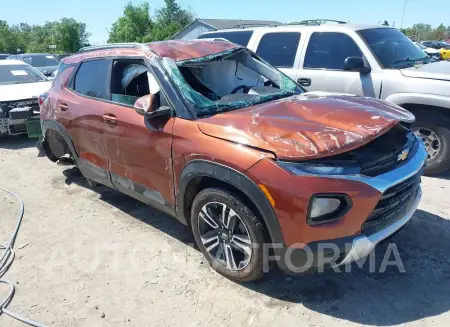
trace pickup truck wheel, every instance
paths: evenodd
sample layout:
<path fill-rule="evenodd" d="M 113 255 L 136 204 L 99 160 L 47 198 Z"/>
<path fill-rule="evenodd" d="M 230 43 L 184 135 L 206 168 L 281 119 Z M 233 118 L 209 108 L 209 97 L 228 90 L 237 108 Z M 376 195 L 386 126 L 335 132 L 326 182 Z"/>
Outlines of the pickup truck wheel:
<path fill-rule="evenodd" d="M 255 280 L 261 277 L 263 273 L 263 254 L 264 230 L 263 225 L 254 213 L 237 197 L 232 193 L 226 190 L 217 188 L 207 188 L 199 193 L 194 199 L 191 212 L 191 225 L 196 242 L 205 257 L 214 270 L 228 278 L 238 282 L 247 282 Z"/>
<path fill-rule="evenodd" d="M 425 175 L 435 175 L 444 172 L 450 168 L 450 120 L 445 116 L 427 111 L 427 113 L 415 113 L 417 119 L 412 127 L 415 133 L 421 140 L 424 144 L 428 154 L 427 166 L 425 169 Z"/>

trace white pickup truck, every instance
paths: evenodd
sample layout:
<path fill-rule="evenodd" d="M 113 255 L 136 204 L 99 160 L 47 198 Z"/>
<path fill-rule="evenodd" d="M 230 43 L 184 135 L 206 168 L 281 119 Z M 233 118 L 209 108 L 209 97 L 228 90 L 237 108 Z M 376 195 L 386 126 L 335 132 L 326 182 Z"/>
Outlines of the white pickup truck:
<path fill-rule="evenodd" d="M 295 80 L 307 90 L 345 93 L 382 99 L 406 108 L 416 116 L 416 121 L 412 126 L 415 132 L 423 141 L 428 153 L 428 164 L 425 171 L 428 175 L 437 174 L 450 168 L 450 62 L 436 60 L 431 58 L 396 28 L 374 25 L 354 25 L 336 21 L 325 23 L 321 21 L 306 21 L 302 24 L 264 27 L 241 27 L 204 33 L 198 38 L 221 38 L 245 46 Z"/>

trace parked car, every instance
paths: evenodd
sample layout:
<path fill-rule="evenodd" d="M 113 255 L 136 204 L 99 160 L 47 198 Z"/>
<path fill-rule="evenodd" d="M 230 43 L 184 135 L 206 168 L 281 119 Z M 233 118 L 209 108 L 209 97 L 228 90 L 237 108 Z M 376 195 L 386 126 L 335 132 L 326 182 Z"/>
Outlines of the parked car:
<path fill-rule="evenodd" d="M 417 42 L 414 42 L 414 43 L 417 47 L 423 51 L 429 56 L 438 60 L 442 59 L 441 58 L 441 55 L 440 50 L 439 50 L 432 48 L 427 47 Z"/>
<path fill-rule="evenodd" d="M 252 54 L 248 49 L 230 42 L 198 41 L 167 41 L 145 44 L 120 44 L 86 48 L 76 55 L 64 59 L 51 89 L 42 96 L 41 117 L 44 139 L 41 145 L 52 162 L 69 154 L 86 178 L 121 191 L 170 215 L 191 227 L 197 244 L 209 263 L 220 273 L 236 281 L 251 281 L 263 274 L 266 243 L 273 244 L 279 266 L 292 271 L 291 263 L 297 268 L 308 262 L 306 252 L 309 247 L 318 263 L 322 254 L 320 245 L 333 243 L 338 247 L 337 266 L 365 256 L 381 241 L 400 229 L 411 217 L 421 197 L 420 176 L 426 157 L 424 146 L 407 126 L 415 119 L 408 111 L 387 102 L 368 98 L 320 93 L 307 93 L 289 77 Z"/>
<path fill-rule="evenodd" d="M 50 76 L 57 68 L 59 64 L 59 60 L 55 58 L 54 54 L 48 54 L 40 53 L 36 54 L 32 53 L 28 53 L 26 54 L 13 55 L 7 58 L 9 59 L 20 60 L 32 66 L 38 70 L 46 76 Z"/>
<path fill-rule="evenodd" d="M 438 41 L 425 41 L 421 42 L 422 45 L 427 47 L 430 48 L 436 49 L 439 50 L 440 48 L 440 42 Z"/>
<path fill-rule="evenodd" d="M 10 55 L 11 54 L 4 54 L 0 53 L 0 60 L 3 60 L 7 59 Z"/>
<path fill-rule="evenodd" d="M 40 72 L 22 61 L 12 60 L 2 60 L 0 63 L 0 136 L 9 135 L 27 134 L 33 137 L 39 136 L 40 132 L 40 122 L 38 96 L 49 89 L 51 84 Z"/>
<path fill-rule="evenodd" d="M 442 60 L 450 60 L 450 44 L 445 44 L 440 50 L 440 56 Z"/>
<path fill-rule="evenodd" d="M 62 53 L 64 54 L 60 54 L 56 55 L 57 59 L 60 60 L 67 57 L 71 56 L 73 54 L 67 53 Z"/>
<path fill-rule="evenodd" d="M 205 33 L 199 38 L 223 38 L 233 42 L 237 39 L 264 59 L 281 70 L 309 91 L 325 91 L 346 93 L 383 99 L 409 110 L 416 116 L 416 120 L 412 126 L 417 135 L 423 140 L 428 152 L 428 164 L 425 171 L 428 175 L 438 174 L 450 168 L 450 63 L 431 60 L 408 38 L 396 28 L 373 25 L 329 24 L 317 24 L 313 25 L 300 25 L 222 30 Z"/>

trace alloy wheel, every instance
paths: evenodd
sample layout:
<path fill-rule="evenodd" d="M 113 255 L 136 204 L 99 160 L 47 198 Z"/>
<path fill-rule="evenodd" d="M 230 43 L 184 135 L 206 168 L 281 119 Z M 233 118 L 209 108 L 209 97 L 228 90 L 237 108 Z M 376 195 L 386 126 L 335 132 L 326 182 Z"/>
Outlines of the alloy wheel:
<path fill-rule="evenodd" d="M 211 202 L 204 205 L 199 213 L 198 226 L 201 241 L 206 250 L 217 263 L 232 271 L 238 271 L 247 267 L 252 256 L 252 241 L 247 228 L 242 220 L 236 212 L 225 204 L 218 202 Z"/>
<path fill-rule="evenodd" d="M 436 157 L 439 152 L 440 148 L 440 141 L 436 133 L 430 129 L 425 127 L 420 127 L 415 130 L 415 132 L 416 136 L 421 139 L 424 144 L 426 150 L 428 154 L 428 160 L 433 159 Z"/>

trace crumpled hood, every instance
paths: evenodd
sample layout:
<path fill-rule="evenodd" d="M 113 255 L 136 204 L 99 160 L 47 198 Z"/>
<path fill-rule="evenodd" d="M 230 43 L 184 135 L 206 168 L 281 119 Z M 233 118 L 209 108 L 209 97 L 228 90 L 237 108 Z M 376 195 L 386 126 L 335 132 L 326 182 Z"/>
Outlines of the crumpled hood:
<path fill-rule="evenodd" d="M 440 62 L 435 62 L 423 65 L 417 68 L 413 67 L 402 69 L 400 71 L 404 76 L 408 77 L 429 79 L 444 80 L 450 81 L 450 62 L 444 61 L 438 61 Z"/>
<path fill-rule="evenodd" d="M 400 121 L 410 122 L 414 121 L 414 116 L 406 110 L 385 101 L 368 98 L 349 96 L 327 96 L 311 92 L 237 110 L 215 115 L 211 117 L 198 120 L 199 129 L 206 135 L 242 144 L 272 152 L 280 159 L 291 160 L 313 159 L 343 153 L 359 147 L 367 143 L 386 132 Z"/>

